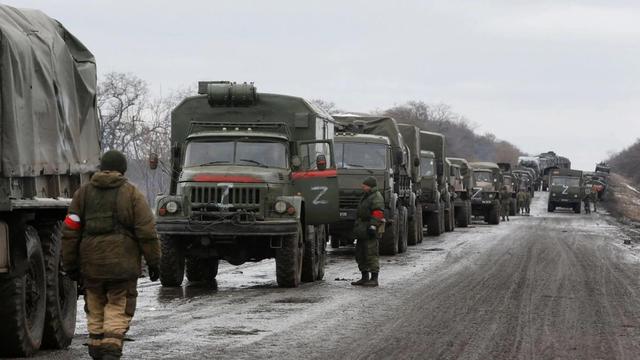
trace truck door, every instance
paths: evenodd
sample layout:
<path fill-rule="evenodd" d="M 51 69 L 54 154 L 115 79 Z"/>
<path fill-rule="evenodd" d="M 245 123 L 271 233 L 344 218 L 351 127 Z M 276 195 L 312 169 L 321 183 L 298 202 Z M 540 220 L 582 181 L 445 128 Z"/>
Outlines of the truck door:
<path fill-rule="evenodd" d="M 293 187 L 304 199 L 306 222 L 309 225 L 327 224 L 337 222 L 339 218 L 339 205 L 336 163 L 334 157 L 332 140 L 319 140 L 317 141 L 302 141 L 297 143 L 298 156 L 300 160 L 300 164 L 292 174 Z"/>

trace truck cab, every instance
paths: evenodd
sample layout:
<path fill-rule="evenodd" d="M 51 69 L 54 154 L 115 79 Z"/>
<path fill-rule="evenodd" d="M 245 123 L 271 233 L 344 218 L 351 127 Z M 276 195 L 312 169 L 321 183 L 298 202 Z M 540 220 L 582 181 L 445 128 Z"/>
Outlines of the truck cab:
<path fill-rule="evenodd" d="M 473 187 L 473 180 L 471 170 L 469 164 L 465 159 L 459 158 L 446 158 L 451 164 L 450 176 L 452 188 L 449 190 L 455 193 L 453 201 L 456 222 L 456 226 L 463 227 L 467 227 L 471 221 L 471 204 L 470 200 L 471 196 L 471 191 Z"/>
<path fill-rule="evenodd" d="M 471 201 L 473 215 L 483 217 L 485 222 L 496 226 L 500 222 L 501 204 L 500 206 L 499 192 L 502 186 L 503 182 L 502 174 L 501 170 L 497 164 L 488 162 L 475 162 L 469 164 L 473 168 L 474 186 Z"/>
<path fill-rule="evenodd" d="M 548 212 L 553 212 L 558 207 L 571 209 L 576 213 L 581 213 L 581 209 L 582 199 L 584 195 L 583 189 L 584 185 L 584 180 L 582 172 L 581 170 L 561 169 L 555 169 L 550 172 L 549 183 L 550 185 L 549 189 Z"/>

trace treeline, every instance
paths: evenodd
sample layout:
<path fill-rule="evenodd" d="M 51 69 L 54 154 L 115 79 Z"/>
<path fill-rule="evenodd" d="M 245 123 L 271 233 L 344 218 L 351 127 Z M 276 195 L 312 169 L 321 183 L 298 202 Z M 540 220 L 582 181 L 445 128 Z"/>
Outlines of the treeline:
<path fill-rule="evenodd" d="M 615 154 L 609 158 L 608 162 L 612 169 L 612 171 L 620 174 L 631 179 L 635 184 L 640 184 L 640 137 L 634 144 Z"/>
<path fill-rule="evenodd" d="M 515 165 L 519 156 L 524 153 L 516 146 L 506 141 L 498 139 L 492 133 L 477 134 L 467 119 L 463 116 L 453 111 L 449 105 L 443 104 L 431 105 L 421 101 L 411 101 L 401 105 L 395 106 L 389 109 L 372 111 L 371 114 L 389 116 L 403 123 L 413 124 L 424 130 L 441 133 L 446 136 L 447 152 L 450 157 L 460 157 L 472 161 L 507 162 Z M 344 112 L 336 108 L 334 103 L 314 99 L 314 103 L 324 108 L 331 113 L 337 113 Z"/>

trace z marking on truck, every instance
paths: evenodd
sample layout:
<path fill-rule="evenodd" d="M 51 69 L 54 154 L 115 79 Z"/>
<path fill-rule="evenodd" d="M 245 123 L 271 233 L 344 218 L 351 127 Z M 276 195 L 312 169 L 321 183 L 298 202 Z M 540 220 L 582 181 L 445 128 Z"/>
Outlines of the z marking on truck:
<path fill-rule="evenodd" d="M 316 196 L 312 202 L 315 205 L 324 205 L 328 204 L 328 200 L 323 200 L 321 199 L 328 190 L 328 187 L 324 186 L 315 186 L 310 189 L 313 191 L 319 191 L 318 195 Z"/>

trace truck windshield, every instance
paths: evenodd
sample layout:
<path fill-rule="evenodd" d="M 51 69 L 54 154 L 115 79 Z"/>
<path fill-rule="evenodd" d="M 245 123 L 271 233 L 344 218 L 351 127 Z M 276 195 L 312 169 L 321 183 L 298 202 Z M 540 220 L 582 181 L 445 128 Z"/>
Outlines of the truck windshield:
<path fill-rule="evenodd" d="M 383 144 L 359 143 L 347 143 L 336 143 L 335 145 L 337 164 L 338 168 L 343 169 L 356 169 L 358 168 L 376 170 L 382 170 L 386 169 L 387 146 Z"/>
<path fill-rule="evenodd" d="M 492 183 L 493 181 L 493 177 L 491 172 L 485 171 L 478 171 L 474 172 L 474 178 L 476 182 L 483 182 Z"/>
<path fill-rule="evenodd" d="M 421 176 L 434 176 L 435 171 L 434 160 L 433 158 L 422 158 L 420 159 L 421 169 L 420 167 L 421 172 Z"/>
<path fill-rule="evenodd" d="M 284 168 L 288 167 L 286 144 L 282 142 L 272 141 L 260 141 L 243 139 L 241 140 L 219 140 L 193 141 L 188 144 L 186 150 L 184 163 L 184 167 L 215 165 L 227 165 L 231 164 L 253 166 Z"/>
<path fill-rule="evenodd" d="M 579 178 L 566 177 L 562 176 L 555 176 L 553 177 L 552 178 L 552 185 L 565 185 L 571 187 L 576 187 L 580 186 L 580 182 Z"/>

